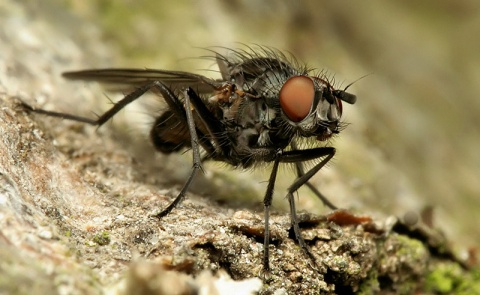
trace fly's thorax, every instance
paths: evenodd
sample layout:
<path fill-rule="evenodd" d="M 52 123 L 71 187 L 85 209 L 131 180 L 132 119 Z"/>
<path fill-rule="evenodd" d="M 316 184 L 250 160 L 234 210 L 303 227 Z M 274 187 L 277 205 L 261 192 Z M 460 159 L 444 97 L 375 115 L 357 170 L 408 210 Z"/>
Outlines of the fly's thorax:
<path fill-rule="evenodd" d="M 258 98 L 245 96 L 233 101 L 227 109 L 227 105 L 223 105 L 223 119 L 222 121 L 226 128 L 226 134 L 232 144 L 229 156 L 235 163 L 244 167 L 248 167 L 254 163 L 271 161 L 275 156 L 277 150 L 285 148 L 291 140 L 289 138 L 279 133 L 278 122 L 280 118 L 279 108 L 269 106 L 264 98 Z M 238 105 L 235 101 L 239 101 Z"/>
<path fill-rule="evenodd" d="M 270 132 L 274 127 L 275 121 L 279 113 L 273 108 L 269 107 L 264 99 L 246 98 L 242 103 L 237 110 L 236 115 L 237 128 L 239 129 L 240 133 L 248 134 L 250 138 L 249 142 L 251 147 L 267 146 L 271 144 Z"/>

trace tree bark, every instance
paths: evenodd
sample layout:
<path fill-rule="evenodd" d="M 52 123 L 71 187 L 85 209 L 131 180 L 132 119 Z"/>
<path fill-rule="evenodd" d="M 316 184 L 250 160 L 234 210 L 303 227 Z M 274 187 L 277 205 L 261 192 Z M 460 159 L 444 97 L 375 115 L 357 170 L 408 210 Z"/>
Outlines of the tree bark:
<path fill-rule="evenodd" d="M 263 214 L 261 208 L 237 208 L 227 201 L 220 203 L 190 192 L 185 201 L 167 216 L 159 220 L 151 216 L 169 203 L 178 191 L 178 186 L 171 183 L 172 173 L 183 173 L 189 154 L 169 160 L 163 156 L 154 169 L 137 160 L 126 147 L 133 138 L 120 133 L 116 135 L 110 126 L 100 129 L 29 113 L 19 107 L 19 99 L 32 104 L 62 96 L 83 110 L 83 98 L 98 96 L 98 92 L 79 86 L 74 94 L 71 87 L 60 81 L 59 74 L 65 67 L 85 63 L 86 56 L 73 54 L 83 50 L 76 48 L 65 52 L 69 39 L 65 32 L 48 27 L 48 31 L 39 31 L 25 17 L 25 28 L 33 33 L 31 41 L 2 35 L 6 67 L 1 69 L 0 118 L 0 262 L 0 293 L 23 294 L 99 294 L 110 291 L 120 294 L 194 294 L 203 288 L 210 294 L 225 294 L 232 289 L 269 294 L 354 294 L 410 294 L 421 291 L 434 293 L 451 292 L 455 287 L 474 288 L 474 275 L 448 249 L 447 243 L 433 230 L 424 226 L 411 228 L 394 218 L 383 220 L 356 219 L 348 214 L 335 213 L 325 216 L 301 215 L 303 233 L 316 258 L 317 269 L 291 237 L 289 213 L 277 212 L 272 213 L 270 259 L 272 270 L 267 279 L 261 280 L 263 245 Z M 58 41 L 63 47 L 34 42 L 43 38 Z M 136 150 L 154 153 L 147 143 L 136 144 Z M 178 161 L 168 167 L 160 161 Z"/>

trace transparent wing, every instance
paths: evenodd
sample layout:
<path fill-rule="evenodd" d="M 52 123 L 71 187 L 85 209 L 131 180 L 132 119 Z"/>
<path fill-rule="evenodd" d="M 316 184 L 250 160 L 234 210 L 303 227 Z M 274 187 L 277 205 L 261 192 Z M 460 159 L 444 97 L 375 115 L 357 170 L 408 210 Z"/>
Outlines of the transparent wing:
<path fill-rule="evenodd" d="M 190 87 L 198 93 L 209 93 L 221 86 L 222 81 L 216 80 L 200 75 L 186 72 L 178 71 L 159 70 L 149 69 L 110 68 L 112 69 L 90 69 L 78 71 L 67 72 L 63 73 L 64 77 L 69 79 L 76 80 L 95 81 L 104 84 L 108 90 L 115 91 L 123 91 L 144 85 L 149 82 L 156 81 L 161 81 L 169 87 L 173 89 L 178 89 Z"/>

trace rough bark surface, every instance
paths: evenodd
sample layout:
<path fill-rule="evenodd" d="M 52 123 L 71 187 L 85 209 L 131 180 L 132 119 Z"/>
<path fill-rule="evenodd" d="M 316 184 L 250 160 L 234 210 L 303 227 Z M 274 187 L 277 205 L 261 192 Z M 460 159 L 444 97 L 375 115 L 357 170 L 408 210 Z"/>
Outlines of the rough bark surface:
<path fill-rule="evenodd" d="M 325 216 L 301 215 L 303 233 L 315 256 L 319 267 L 315 268 L 292 238 L 288 213 L 273 213 L 271 220 L 271 273 L 262 281 L 263 227 L 262 207 L 238 209 L 234 202 L 217 202 L 193 193 L 173 212 L 160 220 L 151 216 L 171 201 L 178 191 L 179 183 L 171 183 L 172 173 L 187 174 L 189 169 L 189 153 L 167 165 L 168 158 L 160 157 L 153 166 L 137 160 L 138 154 L 132 154 L 127 144 L 146 153 L 154 153 L 146 143 L 132 143 L 135 139 L 108 126 L 97 130 L 93 127 L 28 113 L 19 106 L 19 99 L 37 105 L 58 107 L 53 98 L 69 97 L 70 110 L 87 111 L 94 105 L 84 99 L 98 96 L 98 88 L 90 89 L 83 85 L 74 88 L 61 81 L 59 73 L 67 67 L 85 67 L 89 48 L 80 49 L 71 44 L 67 34 L 38 19 L 30 22 L 29 15 L 21 6 L 11 3 L 0 16 L 5 19 L 0 39 L 2 46 L 0 78 L 0 294 L 229 294 L 232 289 L 248 294 L 258 292 L 265 294 L 374 294 L 410 294 L 423 291 L 432 293 L 452 290 L 442 285 L 447 277 L 465 290 L 475 290 L 476 273 L 467 271 L 464 263 L 455 258 L 441 234 L 423 225 L 410 227 L 392 217 L 373 221 L 335 213 Z M 96 51 L 96 60 L 106 59 L 105 52 Z"/>

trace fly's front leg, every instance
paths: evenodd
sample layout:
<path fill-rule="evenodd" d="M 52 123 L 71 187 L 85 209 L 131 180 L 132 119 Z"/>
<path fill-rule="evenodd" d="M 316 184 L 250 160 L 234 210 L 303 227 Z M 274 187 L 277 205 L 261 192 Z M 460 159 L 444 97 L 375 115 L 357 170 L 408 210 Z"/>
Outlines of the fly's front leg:
<path fill-rule="evenodd" d="M 323 204 L 327 206 L 331 209 L 334 210 L 339 209 L 328 200 L 317 188 L 308 181 L 304 184 L 322 201 Z M 305 174 L 303 164 L 302 162 L 296 162 L 295 164 L 297 175 L 299 178 L 303 176 Z M 294 150 L 298 150 L 296 145 L 293 141 L 292 143 L 292 149 Z"/>
<path fill-rule="evenodd" d="M 290 205 L 291 221 L 295 236 L 300 246 L 304 251 L 312 260 L 315 265 L 318 266 L 313 254 L 303 238 L 300 229 L 297 215 L 296 214 L 296 209 L 294 196 L 294 192 L 298 190 L 301 186 L 305 184 L 328 162 L 332 159 L 335 153 L 335 149 L 331 147 L 323 147 L 319 148 L 304 150 L 294 150 L 285 152 L 281 155 L 280 162 L 293 163 L 303 162 L 324 157 L 324 159 L 308 171 L 297 178 L 292 185 L 288 188 L 287 197 Z"/>
<path fill-rule="evenodd" d="M 190 98 L 198 95 L 189 87 L 185 92 L 185 110 L 188 128 L 191 136 L 191 143 L 193 155 L 193 164 L 192 169 L 190 175 L 184 185 L 180 192 L 174 200 L 163 210 L 159 213 L 154 216 L 160 218 L 170 213 L 184 198 L 194 178 L 198 171 L 202 169 L 201 162 L 198 137 L 196 129 L 191 106 L 190 102 Z M 174 96 L 170 89 L 168 95 Z M 162 95 L 166 95 L 163 92 Z"/>
<path fill-rule="evenodd" d="M 308 181 L 304 184 L 322 201 L 322 203 L 331 209 L 334 210 L 338 209 L 334 204 L 329 201 L 327 197 L 326 197 L 312 184 Z M 305 174 L 303 166 L 304 165 L 300 162 L 296 162 L 295 165 L 297 173 L 297 175 L 299 178 L 303 176 Z"/>

